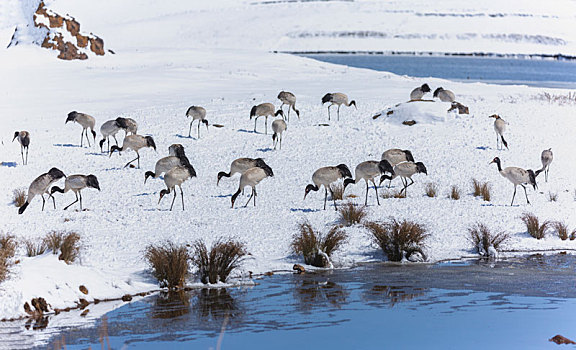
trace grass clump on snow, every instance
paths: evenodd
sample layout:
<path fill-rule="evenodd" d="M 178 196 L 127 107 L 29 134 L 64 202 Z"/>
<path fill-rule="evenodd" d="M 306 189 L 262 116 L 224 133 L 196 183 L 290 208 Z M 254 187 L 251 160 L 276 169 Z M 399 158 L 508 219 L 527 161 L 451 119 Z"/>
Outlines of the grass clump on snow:
<path fill-rule="evenodd" d="M 17 243 L 13 235 L 5 234 L 0 234 L 0 282 L 2 282 L 8 277 L 9 269 L 12 264 L 11 260 L 14 256 L 17 245 Z"/>
<path fill-rule="evenodd" d="M 476 197 L 482 197 L 484 201 L 490 201 L 491 199 L 490 185 L 487 181 L 483 183 L 475 179 L 472 180 L 473 190 L 473 195 Z"/>
<path fill-rule="evenodd" d="M 406 198 L 406 193 L 400 190 L 389 190 L 387 189 L 382 192 L 381 197 L 385 199 L 395 198 L 399 199 L 404 198 Z"/>
<path fill-rule="evenodd" d="M 460 190 L 457 185 L 452 185 L 449 197 L 450 198 L 454 200 L 459 200 L 461 196 Z"/>
<path fill-rule="evenodd" d="M 21 208 L 19 207 L 23 206 L 26 201 L 26 190 L 22 188 L 18 189 L 13 190 L 13 203 L 16 207 Z"/>
<path fill-rule="evenodd" d="M 532 213 L 524 213 L 521 217 L 521 219 L 524 223 L 526 225 L 527 231 L 533 238 L 540 239 L 544 238 L 546 231 L 550 224 L 550 221 L 544 221 L 541 225 L 538 218 L 538 217 Z"/>
<path fill-rule="evenodd" d="M 438 189 L 436 184 L 434 183 L 427 183 L 425 187 L 425 192 L 427 196 L 432 198 L 437 196 L 437 193 Z"/>
<path fill-rule="evenodd" d="M 347 239 L 346 233 L 338 226 L 333 226 L 326 235 L 316 231 L 307 220 L 299 225 L 299 230 L 293 237 L 291 248 L 294 253 L 303 255 L 306 264 L 318 267 L 331 267 L 330 257 L 336 250 L 340 248 Z"/>
<path fill-rule="evenodd" d="M 199 240 L 193 244 L 193 252 L 191 258 L 192 264 L 198 268 L 198 272 L 201 282 L 205 284 L 209 283 L 214 284 L 220 282 L 225 282 L 228 277 L 233 270 L 239 267 L 243 257 L 248 254 L 244 243 L 236 241 L 230 238 L 219 238 L 212 246 L 209 251 L 204 242 Z"/>
<path fill-rule="evenodd" d="M 46 246 L 45 240 L 37 240 L 27 239 L 23 241 L 23 242 L 26 249 L 26 253 L 28 257 L 32 257 L 44 254 L 48 249 L 47 244 Z"/>
<path fill-rule="evenodd" d="M 344 195 L 344 191 L 345 191 L 343 183 L 334 183 L 330 185 L 333 200 L 342 200 Z"/>
<path fill-rule="evenodd" d="M 363 206 L 357 205 L 351 202 L 347 202 L 339 207 L 338 211 L 340 215 L 340 221 L 347 226 L 350 226 L 356 224 L 361 223 L 367 215 L 366 208 L 367 207 Z"/>
<path fill-rule="evenodd" d="M 548 201 L 552 202 L 556 202 L 558 199 L 558 193 L 556 193 L 549 191 L 547 195 L 547 197 Z"/>
<path fill-rule="evenodd" d="M 576 228 L 570 235 L 568 232 L 569 230 L 567 224 L 561 221 L 554 221 L 550 223 L 550 224 L 557 236 L 562 240 L 567 240 L 569 237 L 572 241 L 576 235 Z"/>
<path fill-rule="evenodd" d="M 489 248 L 492 247 L 497 251 L 499 251 L 501 247 L 510 237 L 508 234 L 501 232 L 495 233 L 491 233 L 487 226 L 482 223 L 477 223 L 472 226 L 468 228 L 469 240 L 478 253 L 486 256 L 490 255 Z"/>
<path fill-rule="evenodd" d="M 172 289 L 181 288 L 184 286 L 185 280 L 188 275 L 188 261 L 190 257 L 187 247 L 184 245 L 177 245 L 171 242 L 166 242 L 159 245 L 150 245 L 146 248 L 144 257 L 153 270 L 152 275 L 159 281 L 160 287 Z"/>
<path fill-rule="evenodd" d="M 474 198 L 475 197 L 481 196 L 482 183 L 476 179 L 472 179 L 473 191 Z"/>
<path fill-rule="evenodd" d="M 408 259 L 415 252 L 420 253 L 425 261 L 426 258 L 422 250 L 423 241 L 429 235 L 423 225 L 407 220 L 402 220 L 392 219 L 387 222 L 380 223 L 378 222 L 370 222 L 365 224 L 366 228 L 370 231 L 374 241 L 382 250 L 387 256 L 390 261 L 401 261 L 405 255 Z"/>
<path fill-rule="evenodd" d="M 44 239 L 45 244 L 46 244 L 48 249 L 52 251 L 53 254 L 57 254 L 60 249 L 61 246 L 64 238 L 65 232 L 53 231 L 49 233 L 48 233 Z"/>
<path fill-rule="evenodd" d="M 42 242 L 46 249 L 51 250 L 53 254 L 58 254 L 60 251 L 59 259 L 64 261 L 69 264 L 75 261 L 78 257 L 80 253 L 80 240 L 81 238 L 79 234 L 75 232 L 52 231 L 46 235 Z M 35 245 L 40 246 L 40 242 Z"/>

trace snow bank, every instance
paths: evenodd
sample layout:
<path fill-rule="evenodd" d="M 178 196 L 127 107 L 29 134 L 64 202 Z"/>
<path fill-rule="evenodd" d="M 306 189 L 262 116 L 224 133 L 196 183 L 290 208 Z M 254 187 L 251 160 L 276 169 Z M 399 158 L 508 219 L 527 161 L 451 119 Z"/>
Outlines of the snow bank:
<path fill-rule="evenodd" d="M 449 103 L 433 101 L 411 101 L 413 102 L 402 103 L 396 106 L 377 113 L 374 115 L 380 115 L 380 118 L 389 123 L 401 125 L 405 122 L 413 121 L 417 124 L 433 124 L 445 122 L 455 114 L 448 111 L 452 105 Z"/>

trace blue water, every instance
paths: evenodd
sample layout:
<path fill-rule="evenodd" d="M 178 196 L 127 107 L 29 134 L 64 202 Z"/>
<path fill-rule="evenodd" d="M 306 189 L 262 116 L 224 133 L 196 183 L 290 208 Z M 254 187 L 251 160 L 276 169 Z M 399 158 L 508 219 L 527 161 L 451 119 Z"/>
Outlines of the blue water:
<path fill-rule="evenodd" d="M 528 258 L 496 262 L 483 261 L 455 264 L 417 265 L 371 264 L 352 269 L 300 275 L 276 275 L 257 280 L 258 285 L 248 288 L 208 289 L 171 294 L 156 295 L 129 304 L 111 312 L 88 328 L 48 328 L 39 331 L 57 333 L 49 347 L 64 340 L 67 349 L 106 348 L 107 343 L 114 349 L 216 349 L 220 337 L 222 349 L 519 349 L 556 349 L 557 345 L 547 340 L 559 333 L 569 338 L 576 338 L 576 301 L 574 257 L 558 255 L 546 257 L 537 255 Z"/>
<path fill-rule="evenodd" d="M 433 77 L 459 81 L 504 84 L 520 84 L 532 86 L 576 89 L 576 62 L 572 61 L 495 58 L 430 56 L 397 56 L 354 54 L 322 54 L 304 56 L 326 62 L 395 73 L 396 74 L 417 77 Z"/>

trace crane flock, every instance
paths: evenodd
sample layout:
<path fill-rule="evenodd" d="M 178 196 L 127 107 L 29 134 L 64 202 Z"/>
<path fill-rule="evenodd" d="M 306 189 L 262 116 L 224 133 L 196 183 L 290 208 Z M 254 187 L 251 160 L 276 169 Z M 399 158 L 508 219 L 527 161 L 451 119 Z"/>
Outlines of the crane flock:
<path fill-rule="evenodd" d="M 406 193 L 408 187 L 415 183 L 412 177 L 416 174 L 429 174 L 423 162 L 415 162 L 412 151 L 395 148 L 391 148 L 382 153 L 381 160 L 369 160 L 360 162 L 356 167 L 354 177 L 346 164 L 321 167 L 312 174 L 312 183 L 305 187 L 304 200 L 310 191 L 317 191 L 324 185 L 324 208 L 325 210 L 329 191 L 336 210 L 337 206 L 332 186 L 338 182 L 343 183 L 343 189 L 362 180 L 366 183 L 365 205 L 367 205 L 370 184 L 374 188 L 377 204 L 380 205 L 378 188 L 385 179 L 390 180 L 389 187 L 394 178 L 400 177 L 403 185 L 401 192 Z M 53 193 L 58 192 L 64 193 L 71 191 L 75 193 L 77 199 L 63 209 L 67 210 L 72 204 L 79 202 L 80 210 L 83 210 L 81 191 L 86 188 L 93 188 L 100 191 L 100 185 L 95 175 L 71 175 L 67 177 L 61 170 L 53 167 L 50 171 L 39 176 L 30 184 L 25 204 L 18 209 L 19 215 L 24 212 L 34 197 L 40 195 L 43 201 L 42 210 L 44 210 L 45 194 L 52 198 L 55 209 L 56 205 Z M 132 163 L 137 160 L 137 168 L 140 168 L 140 150 L 144 148 L 156 149 L 156 143 L 152 136 L 138 135 L 138 123 L 132 118 L 119 117 L 103 123 L 100 128 L 102 138 L 99 142 L 100 150 L 104 153 L 103 146 L 107 141 L 109 157 L 116 151 L 120 152 L 130 150 L 136 152 L 136 157 L 125 165 L 133 167 Z M 146 171 L 144 175 L 144 183 L 150 178 L 157 178 L 164 174 L 164 181 L 166 188 L 160 191 L 158 205 L 166 194 L 174 193 L 170 209 L 172 211 L 176 196 L 176 186 L 180 190 L 182 209 L 185 209 L 182 185 L 197 174 L 185 153 L 184 148 L 181 144 L 174 144 L 169 147 L 169 155 L 158 160 L 153 171 Z M 257 198 L 256 186 L 263 180 L 274 175 L 272 168 L 261 158 L 237 158 L 231 162 L 229 172 L 220 171 L 217 175 L 217 186 L 223 177 L 230 177 L 237 173 L 240 177 L 238 189 L 231 197 L 231 208 L 246 186 L 251 187 L 251 194 L 245 206 L 253 199 L 255 207 Z M 273 147 L 282 149 L 282 140 L 289 121 L 290 110 L 294 110 L 299 120 L 301 113 L 295 106 L 297 97 L 291 92 L 282 91 L 277 96 L 282 103 L 277 110 L 273 103 L 266 102 L 253 106 L 250 112 L 250 119 L 255 118 L 254 131 L 256 133 L 256 122 L 259 117 L 265 117 L 265 133 L 267 133 L 267 117 L 280 117 L 272 122 L 273 136 Z M 513 204 L 517 186 L 522 186 L 529 205 L 525 184 L 529 184 L 537 189 L 536 178 L 543 171 L 547 182 L 549 169 L 553 156 L 550 148 L 541 153 L 542 168 L 536 171 L 513 167 L 502 168 L 500 157 L 495 157 L 491 163 L 496 163 L 500 174 L 514 185 Z M 66 123 L 73 122 L 80 124 L 82 128 L 80 147 L 83 147 L 84 136 L 90 148 L 89 128 L 95 145 L 96 135 L 95 129 L 96 119 L 88 114 L 72 111 L 67 116 Z M 330 106 L 337 105 L 338 120 L 341 105 L 356 107 L 356 102 L 348 99 L 346 94 L 337 92 L 324 95 L 321 100 L 322 104 L 328 103 L 328 119 L 330 120 Z M 208 128 L 205 108 L 200 106 L 190 106 L 186 112 L 186 116 L 191 118 L 188 137 L 190 137 L 193 122 L 198 121 L 197 137 L 200 138 L 200 127 L 202 123 Z M 494 129 L 497 135 L 497 149 L 501 150 L 501 144 L 508 149 L 508 142 L 504 139 L 507 123 L 499 115 L 495 114 L 489 117 L 494 119 Z M 30 133 L 26 131 L 15 131 L 13 141 L 17 139 L 21 147 L 21 154 L 23 165 L 28 164 L 28 151 L 30 143 Z M 428 84 L 423 84 L 410 92 L 410 102 L 421 100 L 431 90 Z M 433 96 L 444 102 L 455 102 L 455 94 L 440 87 L 435 90 Z M 124 130 L 125 134 L 123 145 L 119 147 L 116 135 L 120 130 Z M 64 188 L 50 185 L 65 177 Z M 110 137 L 114 138 L 115 145 L 110 145 Z M 288 106 L 286 115 L 281 107 Z M 379 186 L 374 180 L 379 177 Z"/>

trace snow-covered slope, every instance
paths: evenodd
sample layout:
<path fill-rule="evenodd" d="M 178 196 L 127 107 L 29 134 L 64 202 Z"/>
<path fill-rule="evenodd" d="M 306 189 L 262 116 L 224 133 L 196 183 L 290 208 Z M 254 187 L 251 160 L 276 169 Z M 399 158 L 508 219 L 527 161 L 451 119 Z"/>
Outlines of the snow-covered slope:
<path fill-rule="evenodd" d="M 553 104 L 538 98 L 544 90 L 525 87 L 454 83 L 427 78 L 433 89 L 440 85 L 455 92 L 459 101 L 470 107 L 471 116 L 447 116 L 445 121 L 408 127 L 371 118 L 374 113 L 408 100 L 409 92 L 424 80 L 333 65 L 288 55 L 267 53 L 271 49 L 291 49 L 288 43 L 301 43 L 301 48 L 320 45 L 320 41 L 283 40 L 289 31 L 338 28 L 392 28 L 386 12 L 377 17 L 369 9 L 386 7 L 378 2 L 314 2 L 266 4 L 227 1 L 201 2 L 178 1 L 169 8 L 157 1 L 58 1 L 48 4 L 58 13 L 73 13 L 87 27 L 99 33 L 118 54 L 81 62 L 59 62 L 53 53 L 34 47 L 22 46 L 0 51 L 1 162 L 17 163 L 17 167 L 0 166 L 0 231 L 12 233 L 21 238 L 41 237 L 51 230 L 75 230 L 83 236 L 84 248 L 80 266 L 103 278 L 99 294 L 117 297 L 134 290 L 146 290 L 154 286 L 141 255 L 146 245 L 168 239 L 184 243 L 232 235 L 246 242 L 251 255 L 243 271 L 263 272 L 275 269 L 287 269 L 300 260 L 289 252 L 289 243 L 298 223 L 306 219 L 322 230 L 338 220 L 334 210 L 322 211 L 322 193 L 312 193 L 303 201 L 304 188 L 317 168 L 346 162 L 352 169 L 362 161 L 379 158 L 384 150 L 395 147 L 412 150 L 415 157 L 427 165 L 429 176 L 416 175 L 407 199 L 387 199 L 378 207 L 370 192 L 368 218 L 376 221 L 391 216 L 411 219 L 425 224 L 431 234 L 425 249 L 431 261 L 471 254 L 465 229 L 477 220 L 512 234 L 511 249 L 576 248 L 576 243 L 551 236 L 539 242 L 526 235 L 518 216 L 528 209 L 543 218 L 565 220 L 572 228 L 576 226 L 573 175 L 576 171 L 573 153 L 574 104 Z M 64 121 L 71 109 L 88 113 L 97 118 L 97 129 L 105 121 L 123 115 L 138 120 L 140 133 L 154 136 L 159 151 L 142 150 L 140 170 L 122 167 L 135 156 L 132 151 L 109 157 L 95 148 L 78 148 L 81 127 Z M 46 274 L 45 256 L 24 261 L 0 288 L 0 318 L 22 316 L 24 301 L 40 295 L 53 305 L 72 303 L 80 281 L 67 272 L 53 271 L 53 281 L 36 290 L 31 282 Z M 67 174 L 96 174 L 103 191 L 83 191 L 85 212 L 60 210 L 74 199 L 72 194 L 55 194 L 59 209 L 40 211 L 41 201 L 37 197 L 22 216 L 11 203 L 13 189 L 28 186 L 33 179 L 55 165 Z M 151 170 L 172 143 L 182 143 L 199 176 L 183 184 L 187 210 L 168 212 L 170 198 L 157 205 L 159 192 L 165 186 L 162 180 L 144 181 L 144 171 Z M 296 93 L 301 119 L 291 118 L 281 151 L 272 151 L 271 135 L 255 134 L 248 114 L 252 105 L 267 101 L 280 105 L 275 97 L 281 89 Z M 216 175 L 238 157 L 264 157 L 276 175 L 258 185 L 258 207 L 230 209 L 230 195 L 237 190 L 238 178 L 224 179 L 216 188 Z M 539 168 L 540 151 L 551 147 L 555 153 L 548 184 L 539 179 L 540 192 L 528 191 L 533 205 L 526 206 L 521 192 L 516 198 L 520 206 L 508 207 L 513 188 L 488 162 L 497 155 L 505 165 Z M 347 228 L 351 238 L 334 259 L 337 267 L 380 258 L 364 228 Z M 199 139 L 187 137 L 186 109 L 193 104 L 206 107 L 210 124 L 223 124 L 223 128 L 212 127 Z M 326 107 L 319 102 L 326 92 L 343 91 L 358 102 L 358 110 L 342 107 L 340 122 L 327 122 Z M 572 33 L 547 24 L 545 16 L 523 29 L 536 33 L 561 38 L 567 43 L 560 52 L 572 53 Z M 507 138 L 511 151 L 496 151 L 492 120 L 487 117 L 496 112 L 510 123 Z M 29 166 L 20 165 L 19 145 L 10 142 L 14 130 L 28 130 L 31 134 Z M 493 201 L 488 203 L 472 197 L 469 192 L 472 177 L 492 183 Z M 495 1 L 478 9 L 444 8 L 455 13 L 499 13 L 513 9 Z M 410 18 L 421 18 L 426 28 L 439 16 L 420 16 L 413 13 L 427 13 L 424 2 L 412 2 Z M 424 184 L 432 181 L 440 187 L 439 198 L 424 197 Z M 445 198 L 451 185 L 459 185 L 464 195 L 460 202 Z M 490 51 L 505 49 L 533 52 L 533 46 L 505 44 Z M 539 8 L 536 2 L 513 11 L 536 15 Z M 348 187 L 348 193 L 364 198 L 364 183 Z M 571 18 L 561 6 L 541 14 Z M 557 203 L 546 200 L 548 191 L 560 194 Z M 462 40 L 448 40 L 447 44 L 463 49 Z M 538 52 L 552 52 L 549 45 L 537 44 Z M 346 38 L 347 50 L 362 41 Z M 358 15 L 346 15 L 348 7 L 354 5 Z M 402 17 L 408 4 L 396 3 Z M 464 23 L 477 17 L 454 17 Z M 555 94 L 567 94 L 566 90 L 545 90 Z M 98 278 L 84 277 L 86 286 Z M 408 23 L 397 28 L 410 33 Z M 378 50 L 377 41 L 366 46 Z M 443 31 L 457 29 L 451 23 Z M 517 21 L 535 18 L 518 16 Z M 487 21 L 498 17 L 482 16 Z M 431 45 L 426 39 L 417 43 Z"/>

